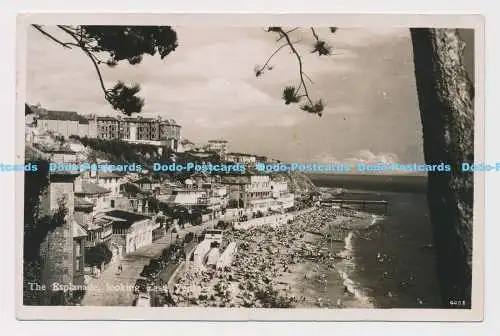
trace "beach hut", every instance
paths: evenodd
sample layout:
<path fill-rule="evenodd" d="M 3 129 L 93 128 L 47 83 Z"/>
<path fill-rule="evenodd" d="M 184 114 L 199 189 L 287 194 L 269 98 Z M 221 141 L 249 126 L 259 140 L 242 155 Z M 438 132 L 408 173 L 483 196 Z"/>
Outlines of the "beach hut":
<path fill-rule="evenodd" d="M 198 244 L 193 253 L 193 260 L 196 265 L 200 265 L 204 263 L 203 262 L 208 252 L 210 251 L 211 247 L 211 241 L 209 240 L 204 240 L 199 244 Z"/>
<path fill-rule="evenodd" d="M 226 268 L 231 266 L 233 260 L 237 250 L 237 246 L 235 242 L 231 242 L 224 251 L 221 255 L 217 262 L 217 269 L 223 270 Z"/>
<path fill-rule="evenodd" d="M 219 249 L 217 248 L 213 248 L 208 252 L 207 257 L 206 265 L 211 267 L 215 267 L 220 256 Z"/>

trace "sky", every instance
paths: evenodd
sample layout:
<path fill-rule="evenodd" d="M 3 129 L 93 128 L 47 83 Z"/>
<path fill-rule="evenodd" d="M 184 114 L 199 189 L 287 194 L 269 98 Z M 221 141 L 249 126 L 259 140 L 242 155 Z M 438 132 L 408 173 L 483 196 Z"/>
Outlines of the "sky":
<path fill-rule="evenodd" d="M 307 83 L 312 99 L 322 99 L 327 103 L 322 118 L 302 111 L 297 104 L 285 105 L 281 98 L 283 87 L 300 83 L 297 59 L 284 47 L 271 62 L 274 68 L 258 78 L 254 72 L 255 65 L 262 65 L 280 44 L 275 35 L 257 27 L 176 27 L 179 47 L 162 61 L 159 57 L 144 57 L 142 64 L 131 66 L 126 61 L 113 68 L 103 67 L 102 73 L 107 86 L 111 87 L 119 80 L 129 83 L 140 83 L 142 88 L 140 94 L 146 101 L 142 114 L 174 119 L 182 126 L 181 136 L 200 145 L 210 139 L 225 139 L 229 141 L 229 150 L 269 156 L 283 161 L 321 163 L 346 162 L 423 163 L 422 135 L 413 70 L 411 42 L 408 29 L 382 29 L 340 28 L 334 35 L 327 29 L 317 29 L 318 34 L 333 48 L 333 55 L 321 56 L 311 53 L 313 37 L 307 27 L 294 31 L 291 36 L 303 58 L 304 70 L 314 83 Z M 79 50 L 68 50 L 58 45 L 31 28 L 28 33 L 27 82 L 27 101 L 31 104 L 39 103 L 47 109 L 74 111 L 84 114 L 113 115 L 117 114 L 104 99 L 95 71 L 89 59 Z M 47 27 L 48 31 L 55 32 L 54 28 Z"/>

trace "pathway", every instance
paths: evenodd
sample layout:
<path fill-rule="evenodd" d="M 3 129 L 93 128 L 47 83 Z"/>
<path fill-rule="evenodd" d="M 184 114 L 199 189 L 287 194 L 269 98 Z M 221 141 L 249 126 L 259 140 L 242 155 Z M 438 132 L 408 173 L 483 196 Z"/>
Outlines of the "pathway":
<path fill-rule="evenodd" d="M 145 265 L 148 264 L 150 259 L 159 256 L 164 248 L 168 247 L 175 239 L 176 235 L 167 234 L 166 236 L 145 247 L 139 249 L 131 254 L 124 256 L 121 262 L 112 265 L 102 272 L 99 278 L 94 278 L 89 281 L 87 292 L 81 303 L 82 306 L 131 306 L 134 298 L 134 295 L 132 290 L 139 275 Z M 178 233 L 182 237 L 189 232 L 197 233 L 215 224 L 217 221 L 210 221 L 198 226 L 193 226 L 182 230 Z M 117 272 L 117 268 L 120 263 L 124 267 L 120 275 Z"/>

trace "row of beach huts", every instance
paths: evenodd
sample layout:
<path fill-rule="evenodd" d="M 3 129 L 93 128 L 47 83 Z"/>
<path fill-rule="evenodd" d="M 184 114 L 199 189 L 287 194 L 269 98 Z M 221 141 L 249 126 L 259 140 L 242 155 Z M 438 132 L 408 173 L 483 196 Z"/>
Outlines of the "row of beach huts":
<path fill-rule="evenodd" d="M 205 234 L 204 240 L 198 244 L 193 252 L 192 261 L 195 265 L 199 266 L 203 265 L 207 267 L 214 268 L 221 271 L 229 268 L 237 251 L 237 244 L 234 242 L 230 242 L 226 248 L 221 253 L 222 239 L 222 230 L 208 230 Z"/>

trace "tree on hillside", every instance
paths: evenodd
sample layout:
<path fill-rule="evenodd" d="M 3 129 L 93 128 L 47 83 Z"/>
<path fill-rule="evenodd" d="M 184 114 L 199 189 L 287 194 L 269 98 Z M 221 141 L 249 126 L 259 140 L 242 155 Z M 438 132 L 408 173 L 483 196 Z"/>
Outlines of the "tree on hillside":
<path fill-rule="evenodd" d="M 446 162 L 456 168 L 450 174 L 428 173 L 428 201 L 435 233 L 440 279 L 445 306 L 451 300 L 464 300 L 470 308 L 472 242 L 473 175 L 460 172 L 459 165 L 463 162 L 473 162 L 474 127 L 474 113 L 473 106 L 474 88 L 465 70 L 463 59 L 463 43 L 456 29 L 439 29 L 411 28 L 411 34 L 414 56 L 415 74 L 423 133 L 425 160 L 427 164 Z M 99 68 L 101 64 L 112 66 L 125 59 L 134 64 L 140 62 L 143 54 L 154 55 L 158 52 L 162 59 L 177 48 L 177 34 L 169 27 L 113 26 L 56 26 L 69 37 L 70 42 L 60 41 L 39 25 L 33 25 L 35 29 L 65 48 L 78 48 L 88 55 L 96 70 L 107 101 L 116 109 L 126 114 L 141 111 L 144 101 L 136 96 L 139 86 L 128 87 L 121 83 L 110 89 L 105 88 Z M 325 106 L 322 99 L 312 99 L 308 85 L 312 82 L 305 72 L 301 55 L 295 46 L 300 41 L 293 39 L 292 34 L 300 28 L 286 29 L 279 27 L 270 27 L 265 30 L 276 36 L 276 41 L 281 44 L 262 66 L 256 66 L 254 70 L 257 78 L 275 67 L 270 62 L 279 51 L 288 49 L 297 60 L 298 74 L 298 85 L 285 87 L 281 96 L 285 104 L 301 103 L 301 110 L 321 116 Z M 314 28 L 309 28 L 315 42 L 310 51 L 321 56 L 332 55 L 332 47 L 324 40 L 320 38 Z M 103 52 L 110 55 L 109 60 L 103 61 L 98 56 Z M 335 33 L 337 28 L 331 27 L 330 32 Z"/>

